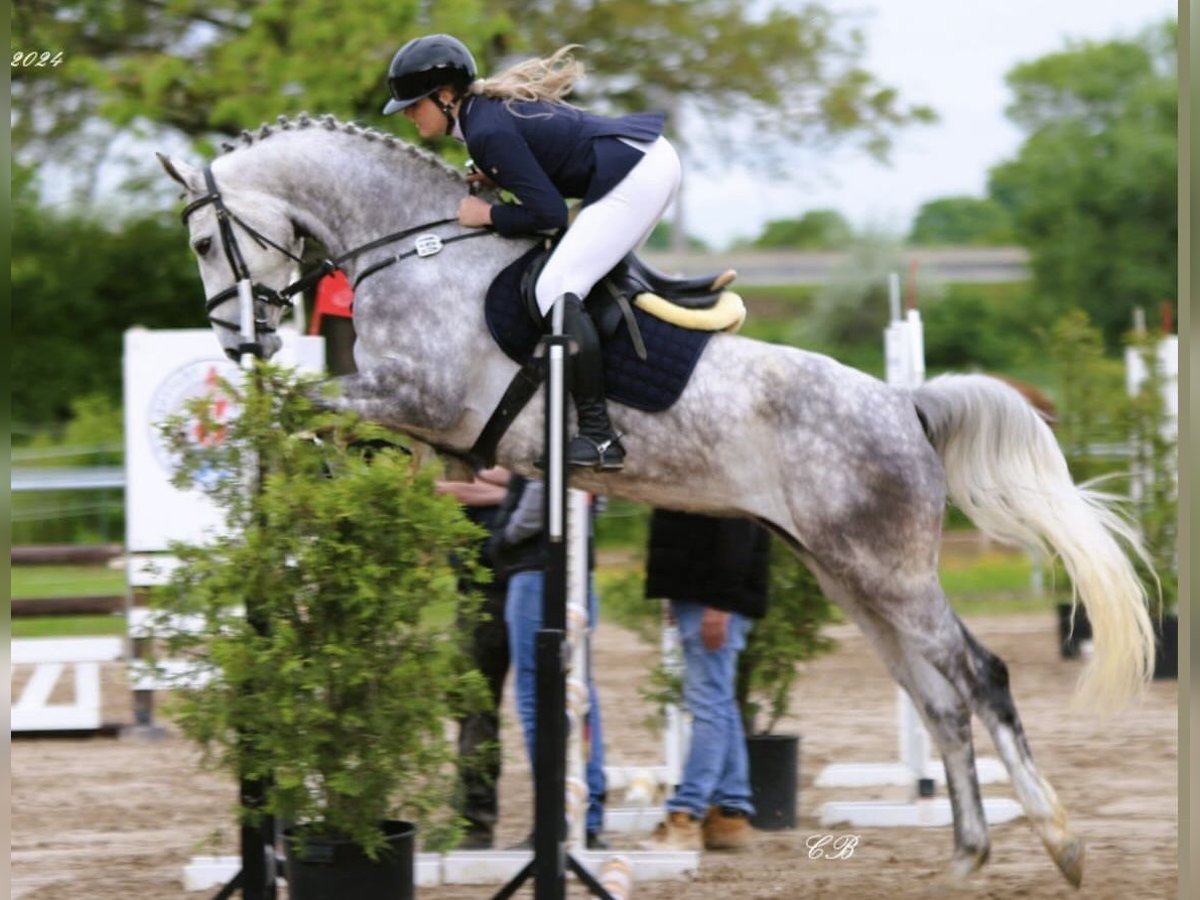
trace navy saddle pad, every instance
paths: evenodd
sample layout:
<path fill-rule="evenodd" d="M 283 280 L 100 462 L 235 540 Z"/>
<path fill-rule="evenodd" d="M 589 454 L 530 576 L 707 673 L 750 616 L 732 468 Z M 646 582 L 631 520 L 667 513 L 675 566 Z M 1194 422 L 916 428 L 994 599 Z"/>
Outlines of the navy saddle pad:
<path fill-rule="evenodd" d="M 683 390 L 712 333 L 684 329 L 656 318 L 635 307 L 633 311 L 647 350 L 647 360 L 638 356 L 624 320 L 610 339 L 601 335 L 607 397 L 613 401 L 647 412 L 661 412 L 673 405 Z M 544 251 L 539 244 L 501 271 L 489 289 L 485 302 L 485 316 L 490 332 L 505 354 L 522 365 L 534 351 L 542 335 L 531 319 L 520 296 L 521 277 L 530 262 Z M 603 284 L 594 290 L 604 291 Z"/>

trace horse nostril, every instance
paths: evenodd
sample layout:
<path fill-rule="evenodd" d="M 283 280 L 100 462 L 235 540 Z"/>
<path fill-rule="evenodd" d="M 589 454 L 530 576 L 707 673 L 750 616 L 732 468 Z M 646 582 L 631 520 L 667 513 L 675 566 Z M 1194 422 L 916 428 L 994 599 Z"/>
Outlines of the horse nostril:
<path fill-rule="evenodd" d="M 240 363 L 240 354 L 238 350 L 230 348 L 225 349 L 226 356 L 234 363 Z"/>

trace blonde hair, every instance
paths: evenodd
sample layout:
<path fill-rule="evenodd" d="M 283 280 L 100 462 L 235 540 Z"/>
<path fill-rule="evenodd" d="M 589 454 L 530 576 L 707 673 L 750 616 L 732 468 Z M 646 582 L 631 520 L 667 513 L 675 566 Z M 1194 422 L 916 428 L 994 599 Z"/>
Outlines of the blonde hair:
<path fill-rule="evenodd" d="M 546 102 L 569 105 L 564 99 L 572 90 L 575 82 L 584 75 L 585 67 L 571 53 L 581 45 L 571 44 L 560 48 L 549 57 L 531 59 L 517 64 L 491 78 L 475 80 L 468 89 L 470 93 L 503 100 L 510 104 L 515 101 Z"/>

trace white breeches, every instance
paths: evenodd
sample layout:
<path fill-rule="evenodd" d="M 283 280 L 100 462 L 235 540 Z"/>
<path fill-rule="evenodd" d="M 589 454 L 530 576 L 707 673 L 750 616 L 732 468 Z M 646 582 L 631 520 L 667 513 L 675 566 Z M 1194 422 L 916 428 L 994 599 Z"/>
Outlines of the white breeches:
<path fill-rule="evenodd" d="M 644 152 L 644 156 L 625 177 L 604 197 L 580 210 L 545 266 L 536 284 L 536 297 L 540 311 L 544 317 L 559 297 L 566 293 L 574 293 L 583 300 L 594 286 L 626 255 L 640 247 L 676 197 L 681 177 L 681 166 L 675 150 L 664 136 L 651 143 L 625 141 Z"/>

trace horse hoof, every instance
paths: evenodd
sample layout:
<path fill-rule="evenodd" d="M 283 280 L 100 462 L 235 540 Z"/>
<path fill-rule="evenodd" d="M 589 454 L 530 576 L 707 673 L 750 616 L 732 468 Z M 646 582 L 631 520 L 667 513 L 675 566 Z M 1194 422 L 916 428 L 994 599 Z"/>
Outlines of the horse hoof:
<path fill-rule="evenodd" d="M 1084 842 L 1076 838 L 1070 838 L 1055 848 L 1051 848 L 1051 856 L 1067 880 L 1077 889 L 1081 886 L 1083 865 L 1085 854 Z"/>
<path fill-rule="evenodd" d="M 951 883 L 962 883 L 971 875 L 982 867 L 989 857 L 989 851 L 986 847 L 979 850 L 956 852 L 951 861 L 945 873 L 945 880 Z"/>

